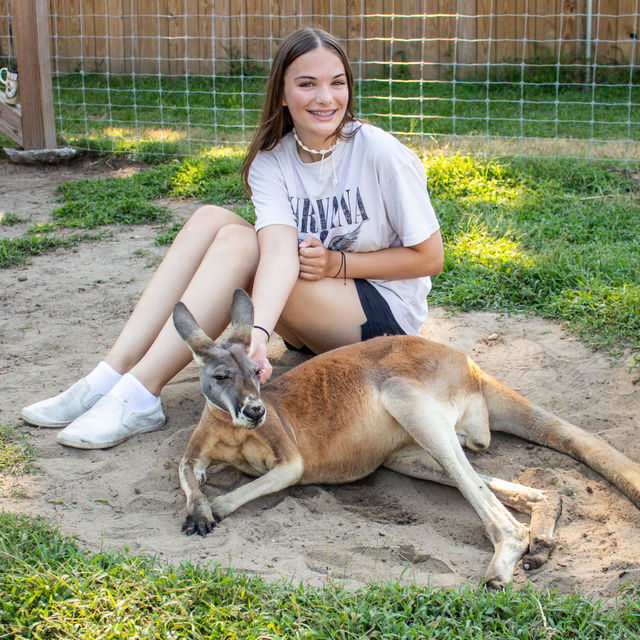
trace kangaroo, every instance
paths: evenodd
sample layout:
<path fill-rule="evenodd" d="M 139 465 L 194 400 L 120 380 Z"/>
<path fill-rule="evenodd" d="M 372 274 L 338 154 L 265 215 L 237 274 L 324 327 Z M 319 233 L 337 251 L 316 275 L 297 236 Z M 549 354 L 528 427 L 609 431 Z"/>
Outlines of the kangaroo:
<path fill-rule="evenodd" d="M 177 303 L 172 314 L 175 326 L 201 366 L 200 381 L 206 404 L 179 466 L 180 485 L 186 495 L 187 517 L 182 529 L 188 534 L 208 535 L 219 522 L 247 502 L 296 484 L 336 484 L 356 481 L 382 466 L 400 473 L 457 487 L 478 514 L 495 549 L 484 579 L 486 587 L 500 589 L 510 582 L 517 562 L 522 558 L 525 570 L 541 567 L 555 547 L 554 529 L 561 510 L 560 495 L 476 473 L 462 450 L 484 451 L 490 444 L 491 430 L 505 432 L 570 455 L 600 473 L 640 507 L 640 467 L 597 436 L 580 429 L 531 402 L 480 369 L 471 359 L 452 348 L 414 336 L 385 336 L 326 352 L 300 365 L 260 388 L 258 366 L 248 357 L 253 323 L 253 307 L 249 296 L 241 289 L 234 292 L 231 313 L 231 329 L 226 340 L 217 342 L 208 337 L 182 302 Z M 200 489 L 212 461 L 226 462 L 256 479 L 209 502 Z M 519 522 L 505 506 L 529 515 L 530 525 Z"/>

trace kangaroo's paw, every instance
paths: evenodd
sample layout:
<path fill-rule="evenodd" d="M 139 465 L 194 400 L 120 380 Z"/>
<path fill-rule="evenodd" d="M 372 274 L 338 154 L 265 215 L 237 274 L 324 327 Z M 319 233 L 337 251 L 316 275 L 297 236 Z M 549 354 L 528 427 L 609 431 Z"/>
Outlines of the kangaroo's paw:
<path fill-rule="evenodd" d="M 524 569 L 528 571 L 534 570 L 546 563 L 554 549 L 556 548 L 556 543 L 552 540 L 547 540 L 540 538 L 536 538 L 532 543 L 528 552 L 523 556 L 522 561 Z"/>
<path fill-rule="evenodd" d="M 221 519 L 211 510 L 211 517 L 207 517 L 201 513 L 188 514 L 186 519 L 181 529 L 186 535 L 190 536 L 196 533 L 203 537 L 212 532 L 216 525 L 220 523 Z"/>

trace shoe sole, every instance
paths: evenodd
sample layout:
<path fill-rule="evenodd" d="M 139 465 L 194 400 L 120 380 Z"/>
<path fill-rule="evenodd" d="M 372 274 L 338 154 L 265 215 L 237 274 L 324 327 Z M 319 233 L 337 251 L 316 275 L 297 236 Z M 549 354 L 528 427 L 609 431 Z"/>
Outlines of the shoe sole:
<path fill-rule="evenodd" d="M 27 413 L 21 412 L 21 417 L 24 421 L 30 425 L 39 427 L 52 428 L 60 428 L 68 426 L 71 422 L 60 422 L 46 421 L 41 419 L 33 418 L 29 417 Z"/>
<path fill-rule="evenodd" d="M 57 442 L 62 445 L 74 448 L 89 450 L 92 449 L 105 449 L 113 447 L 137 435 L 159 430 L 166 426 L 166 418 L 162 423 L 138 430 L 113 441 L 105 442 L 100 442 L 85 440 L 68 439 L 64 437 L 61 438 L 62 432 L 57 438 Z"/>

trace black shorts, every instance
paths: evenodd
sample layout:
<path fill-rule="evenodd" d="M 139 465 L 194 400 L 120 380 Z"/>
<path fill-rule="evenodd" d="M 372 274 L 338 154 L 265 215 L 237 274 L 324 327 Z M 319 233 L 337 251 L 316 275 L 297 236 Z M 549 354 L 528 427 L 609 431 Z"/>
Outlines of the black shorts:
<path fill-rule="evenodd" d="M 400 326 L 394 317 L 387 302 L 379 292 L 367 279 L 353 279 L 366 320 L 361 326 L 361 341 L 384 335 L 405 335 L 406 333 Z M 296 348 L 285 341 L 286 347 L 291 350 L 311 355 L 315 354 L 305 344 L 300 348 Z"/>

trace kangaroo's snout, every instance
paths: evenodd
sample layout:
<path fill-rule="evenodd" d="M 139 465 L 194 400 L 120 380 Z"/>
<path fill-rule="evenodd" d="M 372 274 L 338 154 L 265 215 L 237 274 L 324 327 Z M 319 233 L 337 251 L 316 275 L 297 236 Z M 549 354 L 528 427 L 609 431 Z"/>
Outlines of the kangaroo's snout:
<path fill-rule="evenodd" d="M 245 425 L 246 428 L 254 428 L 259 426 L 263 423 L 266 416 L 266 410 L 261 400 L 257 399 L 248 399 L 244 404 L 241 411 L 241 416 L 250 423 Z"/>

